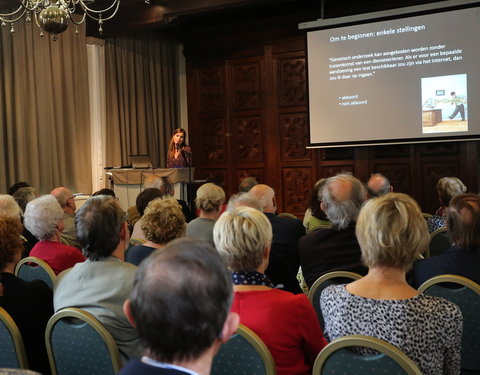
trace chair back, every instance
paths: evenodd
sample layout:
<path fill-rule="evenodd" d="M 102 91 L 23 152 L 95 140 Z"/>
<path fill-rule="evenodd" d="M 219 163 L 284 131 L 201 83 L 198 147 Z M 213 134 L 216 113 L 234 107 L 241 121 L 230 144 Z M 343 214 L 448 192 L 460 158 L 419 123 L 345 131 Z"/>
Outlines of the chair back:
<path fill-rule="evenodd" d="M 324 348 L 318 355 L 315 361 L 312 375 L 325 375 L 329 374 L 356 375 L 387 374 L 392 375 L 421 375 L 422 373 L 413 361 L 399 349 L 393 345 L 380 339 L 361 335 L 353 335 L 343 337 L 333 341 Z M 350 349 L 354 347 L 364 347 L 372 349 L 380 353 L 375 355 L 360 355 Z"/>
<path fill-rule="evenodd" d="M 53 289 L 54 284 L 56 277 L 55 273 L 49 265 L 45 262 L 39 258 L 30 256 L 22 259 L 15 267 L 15 275 L 20 278 L 27 281 L 40 280 L 44 281 L 49 287 Z"/>
<path fill-rule="evenodd" d="M 432 217 L 434 215 L 427 213 L 423 213 L 422 211 L 422 215 L 426 220 Z"/>
<path fill-rule="evenodd" d="M 92 374 L 113 375 L 120 371 L 122 366 L 119 352 L 115 341 L 108 331 L 92 314 L 77 308 L 66 308 L 53 315 L 47 325 L 45 338 L 48 356 L 53 375 L 71 375 Z"/>
<path fill-rule="evenodd" d="M 6 310 L 0 307 L 0 368 L 28 369 L 28 363 L 22 337 L 16 324 Z"/>
<path fill-rule="evenodd" d="M 480 344 L 479 340 L 480 334 L 480 285 L 467 278 L 455 275 L 439 275 L 428 280 L 418 288 L 418 291 L 428 295 L 445 298 L 458 306 L 462 312 L 463 320 L 463 327 L 461 351 L 462 365 L 462 369 L 471 370 L 480 370 Z"/>
<path fill-rule="evenodd" d="M 445 253 L 449 249 L 451 245 L 451 241 L 447 233 L 447 228 L 443 227 L 437 229 L 431 233 L 430 238 L 429 248 L 427 252 L 426 257 L 427 258 L 439 255 Z"/>
<path fill-rule="evenodd" d="M 317 314 L 318 320 L 323 331 L 324 327 L 324 322 L 323 317 L 320 306 L 320 297 L 323 290 L 327 287 L 331 285 L 336 285 L 349 283 L 362 277 L 362 275 L 353 272 L 345 271 L 334 271 L 323 275 L 317 279 L 310 289 L 308 293 L 308 297 L 312 304 Z"/>
<path fill-rule="evenodd" d="M 233 335 L 227 343 L 223 345 L 213 359 L 211 375 L 229 375 L 233 374 L 240 375 L 275 375 L 276 371 L 274 362 L 270 352 L 263 342 L 254 332 L 244 325 L 240 324 L 235 335 Z"/>

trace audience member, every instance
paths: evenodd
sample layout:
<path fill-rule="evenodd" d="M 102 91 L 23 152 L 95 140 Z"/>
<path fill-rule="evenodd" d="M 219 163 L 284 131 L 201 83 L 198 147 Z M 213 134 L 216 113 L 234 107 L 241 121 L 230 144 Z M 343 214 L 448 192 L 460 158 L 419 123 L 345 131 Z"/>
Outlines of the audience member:
<path fill-rule="evenodd" d="M 30 255 L 41 259 L 47 263 L 52 269 L 57 274 L 79 262 L 85 261 L 85 257 L 78 248 L 72 247 L 64 244 L 60 242 L 60 238 L 63 228 L 63 222 L 64 212 L 55 198 L 50 195 L 44 195 L 31 201 L 27 205 L 24 216 L 24 223 L 26 228 L 39 240 L 31 250 Z"/>
<path fill-rule="evenodd" d="M 459 275 L 470 279 L 479 284 L 480 282 L 480 196 L 473 194 L 463 194 L 452 198 L 446 212 L 446 218 L 448 233 L 450 238 L 454 244 L 444 254 L 434 257 L 417 261 L 413 268 L 413 286 L 417 288 L 426 281 L 435 276 L 443 274 L 450 274 Z"/>
<path fill-rule="evenodd" d="M 187 236 L 207 241 L 212 245 L 214 245 L 213 240 L 213 229 L 215 222 L 221 214 L 222 206 L 225 201 L 225 193 L 221 187 L 213 183 L 205 183 L 197 190 L 195 203 L 200 212 L 199 217 L 193 220 L 187 225 L 186 234 Z"/>
<path fill-rule="evenodd" d="M 331 224 L 328 220 L 325 213 L 320 207 L 323 187 L 324 187 L 326 180 L 324 177 L 315 183 L 310 200 L 310 207 L 306 211 L 304 217 L 303 224 L 305 228 L 307 233 L 314 229 L 318 228 L 320 226 L 327 226 Z"/>
<path fill-rule="evenodd" d="M 75 307 L 86 310 L 95 316 L 106 328 L 112 335 L 116 342 L 123 359 L 137 358 L 141 355 L 142 350 L 137 333 L 123 313 L 123 304 L 131 291 L 137 266 L 124 262 L 124 252 L 129 239 L 127 224 L 124 219 L 123 211 L 113 198 L 106 196 L 90 197 L 82 206 L 76 214 L 76 221 L 79 240 L 87 260 L 60 274 L 57 279 L 54 290 L 54 307 L 56 311 L 69 307 Z M 161 337 L 161 333 L 156 332 Z"/>
<path fill-rule="evenodd" d="M 184 236 L 186 227 L 185 219 L 177 200 L 173 198 L 168 197 L 166 198 L 157 198 L 150 202 L 146 208 L 142 217 L 141 223 L 141 228 L 145 236 L 148 241 L 146 243 L 130 248 L 127 253 L 126 258 L 127 261 L 138 266 L 141 262 L 157 249 L 161 249 L 169 242 L 176 238 Z"/>
<path fill-rule="evenodd" d="M 25 212 L 26 206 L 29 202 L 37 197 L 36 189 L 32 187 L 22 187 L 17 190 L 13 195 L 14 198 L 23 212 Z M 28 256 L 29 256 L 30 252 L 35 245 L 39 241 L 24 225 L 22 234 L 23 238 L 23 242 L 24 250 L 22 254 L 22 258 Z M 22 224 L 23 222 L 23 215 L 22 217 Z"/>
<path fill-rule="evenodd" d="M 244 178 L 243 178 L 239 185 L 238 192 L 240 193 L 244 193 L 249 192 L 252 187 L 258 184 L 258 183 L 255 177 L 246 177 Z"/>
<path fill-rule="evenodd" d="M 232 311 L 239 313 L 241 323 L 253 330 L 264 342 L 273 356 L 278 375 L 303 374 L 311 374 L 313 364 L 318 353 L 326 344 L 315 312 L 310 302 L 304 294 L 295 295 L 275 288 L 269 279 L 264 273 L 268 265 L 270 248 L 272 241 L 272 227 L 267 217 L 259 211 L 249 207 L 239 207 L 230 212 L 225 212 L 216 222 L 214 230 L 214 239 L 216 247 L 232 272 L 235 296 Z"/>
<path fill-rule="evenodd" d="M 80 248 L 80 245 L 78 241 L 75 223 L 75 217 L 76 205 L 74 197 L 71 191 L 64 187 L 57 187 L 50 192 L 57 200 L 64 212 L 63 218 L 64 224 L 64 228 L 61 234 L 61 240 L 64 244 L 78 248 Z"/>
<path fill-rule="evenodd" d="M 28 187 L 30 186 L 27 182 L 21 181 L 19 182 L 18 182 L 9 187 L 9 189 L 8 194 L 12 196 L 13 196 L 15 192 L 19 189 L 24 187 Z"/>
<path fill-rule="evenodd" d="M 13 218 L 19 221 L 21 220 L 22 211 L 18 204 L 12 196 L 7 194 L 0 194 L 0 217 L 5 218 Z"/>
<path fill-rule="evenodd" d="M 125 302 L 124 310 L 130 321 L 136 328 L 145 348 L 144 355 L 141 360 L 132 360 L 121 370 L 120 375 L 175 374 L 191 374 L 206 375 L 210 374 L 212 360 L 222 343 L 227 342 L 238 326 L 238 315 L 229 311 L 232 300 L 231 278 L 218 254 L 211 246 L 204 242 L 186 238 L 171 241 L 161 252 L 154 252 L 148 262 L 144 262 L 137 273 L 130 299 Z"/>
<path fill-rule="evenodd" d="M 105 195 L 110 196 L 116 199 L 118 199 L 117 198 L 114 191 L 111 189 L 107 188 L 103 188 L 99 190 L 92 194 L 92 196 Z"/>
<path fill-rule="evenodd" d="M 361 264 L 361 253 L 355 232 L 355 223 L 360 209 L 366 198 L 366 191 L 364 185 L 356 178 L 348 174 L 341 174 L 328 178 L 322 191 L 322 201 L 321 206 L 332 224 L 332 228 L 313 231 L 302 238 L 299 243 L 302 271 L 306 282 L 309 287 L 322 275 L 332 271 L 348 271 L 365 274 L 367 269 Z"/>
<path fill-rule="evenodd" d="M 440 228 L 446 227 L 445 216 L 446 209 L 451 199 L 461 194 L 465 193 L 467 189 L 461 180 L 455 177 L 444 177 L 438 180 L 437 186 L 437 190 L 439 199 L 441 205 L 433 216 L 427 219 L 427 224 L 429 232 L 431 233 Z"/>
<path fill-rule="evenodd" d="M 263 206 L 261 202 L 256 198 L 250 194 L 246 193 L 241 193 L 237 194 L 233 194 L 230 198 L 228 202 L 226 210 L 230 212 L 236 208 L 241 206 L 245 206 L 249 207 L 254 208 L 262 212 L 263 212 Z"/>
<path fill-rule="evenodd" d="M 387 177 L 379 173 L 372 173 L 367 183 L 367 188 L 368 194 L 370 198 L 378 197 L 393 191 L 393 187 Z"/>
<path fill-rule="evenodd" d="M 300 220 L 291 218 L 276 217 L 277 206 L 274 191 L 270 186 L 263 184 L 257 184 L 252 188 L 248 194 L 258 199 L 262 204 L 264 214 L 272 225 L 273 235 L 273 240 L 271 248 L 269 265 L 265 273 L 273 283 L 287 291 L 297 294 L 302 292 L 296 277 L 300 266 L 300 262 L 298 246 L 299 240 L 305 234 L 305 230 Z"/>
<path fill-rule="evenodd" d="M 48 320 L 53 314 L 53 299 L 52 290 L 42 281 L 24 281 L 14 275 L 14 269 L 21 257 L 23 247 L 20 235 L 22 227 L 18 219 L 12 218 L 0 217 L 0 306 L 5 309 L 16 323 L 22 336 L 30 368 L 45 375 L 50 374 L 50 369 L 45 344 L 45 330 Z"/>
<path fill-rule="evenodd" d="M 150 202 L 155 199 L 164 197 L 164 192 L 157 188 L 147 188 L 138 195 L 136 199 L 136 208 L 141 218 L 135 222 L 131 236 L 132 240 L 138 241 L 143 243 L 147 241 L 144 233 L 141 228 L 142 224 L 141 216 L 142 217 L 145 209 Z"/>
<path fill-rule="evenodd" d="M 430 375 L 460 375 L 460 354 L 462 330 L 462 316 L 459 308 L 446 300 L 421 294 L 407 284 L 405 274 L 415 260 L 428 244 L 429 237 L 424 219 L 416 202 L 406 194 L 390 193 L 366 202 L 359 215 L 356 232 L 362 251 L 362 260 L 369 269 L 367 276 L 349 284 L 329 286 L 322 292 L 320 301 L 325 325 L 325 336 L 330 340 L 349 335 L 359 334 L 380 338 L 396 346 L 415 362 L 423 374 Z M 358 350 L 361 354 L 375 354 L 369 349 L 362 348 Z"/>

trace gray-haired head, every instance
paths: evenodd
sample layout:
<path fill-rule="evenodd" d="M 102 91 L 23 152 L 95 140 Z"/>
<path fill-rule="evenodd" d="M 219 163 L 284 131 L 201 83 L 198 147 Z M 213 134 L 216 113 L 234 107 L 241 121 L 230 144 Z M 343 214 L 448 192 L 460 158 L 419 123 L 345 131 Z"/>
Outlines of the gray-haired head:
<path fill-rule="evenodd" d="M 90 260 L 95 261 L 102 257 L 110 256 L 116 249 L 120 242 L 122 226 L 125 221 L 123 212 L 115 199 L 110 196 L 100 195 L 89 198 L 76 213 L 75 218 L 78 239 L 84 254 Z"/>
<path fill-rule="evenodd" d="M 370 197 L 377 197 L 388 193 L 392 191 L 391 184 L 387 177 L 379 173 L 373 173 L 370 177 L 367 183 L 367 187 L 368 193 Z"/>
<path fill-rule="evenodd" d="M 63 220 L 64 212 L 59 203 L 52 195 L 43 195 L 29 202 L 26 207 L 24 215 L 24 225 L 38 240 L 47 240 L 51 239 L 59 228 L 58 226 L 60 221 Z"/>
<path fill-rule="evenodd" d="M 245 177 L 241 182 L 239 185 L 239 190 L 238 188 L 239 193 L 243 193 L 247 192 L 254 186 L 258 184 L 258 183 L 255 177 Z"/>
<path fill-rule="evenodd" d="M 227 207 L 227 211 L 231 212 L 236 208 L 241 206 L 245 206 L 253 208 L 263 212 L 263 207 L 261 202 L 255 197 L 248 193 L 238 193 L 240 194 L 235 194 L 231 196 L 228 202 Z"/>
<path fill-rule="evenodd" d="M 356 221 L 361 208 L 366 198 L 366 190 L 361 181 L 349 174 L 341 174 L 328 178 L 322 191 L 322 206 L 329 220 L 339 229 L 344 229 L 352 222 Z"/>
<path fill-rule="evenodd" d="M 21 209 L 15 200 L 11 195 L 5 194 L 0 194 L 0 217 L 20 219 L 21 215 Z"/>

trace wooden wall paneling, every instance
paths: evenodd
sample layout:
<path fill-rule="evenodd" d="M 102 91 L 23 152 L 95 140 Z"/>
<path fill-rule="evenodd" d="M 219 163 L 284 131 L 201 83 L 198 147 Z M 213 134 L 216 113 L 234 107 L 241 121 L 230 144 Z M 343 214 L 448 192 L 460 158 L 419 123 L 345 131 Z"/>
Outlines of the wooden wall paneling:
<path fill-rule="evenodd" d="M 195 172 L 198 179 L 205 180 L 216 183 L 220 186 L 226 191 L 226 188 L 229 184 L 228 172 L 228 168 L 220 168 L 202 167 L 200 168 L 196 168 Z"/>
<path fill-rule="evenodd" d="M 350 173 L 355 176 L 355 172 L 354 167 L 352 163 L 343 163 L 339 162 L 337 163 L 331 163 L 327 164 L 322 163 L 321 167 L 320 168 L 320 177 L 323 178 L 327 178 L 335 175 L 341 173 Z"/>
<path fill-rule="evenodd" d="M 375 160 L 371 169 L 372 173 L 380 173 L 384 175 L 389 179 L 391 184 L 393 187 L 395 192 L 399 192 L 404 193 L 411 195 L 410 186 L 412 185 L 411 178 L 411 169 L 412 167 L 408 159 L 403 162 L 399 161 L 397 162 L 393 161 L 389 162 L 387 160 L 377 161 Z M 368 180 L 366 178 L 365 182 Z"/>
<path fill-rule="evenodd" d="M 293 167 L 291 168 L 282 168 L 282 188 L 283 212 L 288 212 L 302 218 L 309 205 L 310 196 L 314 182 L 312 180 L 312 167 Z"/>

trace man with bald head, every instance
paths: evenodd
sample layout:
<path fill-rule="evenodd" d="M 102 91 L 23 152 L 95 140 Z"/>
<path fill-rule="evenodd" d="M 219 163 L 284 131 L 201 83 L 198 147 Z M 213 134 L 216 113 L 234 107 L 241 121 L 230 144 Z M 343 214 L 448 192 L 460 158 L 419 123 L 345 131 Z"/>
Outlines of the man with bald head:
<path fill-rule="evenodd" d="M 388 193 L 393 191 L 393 187 L 392 187 L 388 178 L 383 175 L 379 173 L 373 173 L 370 177 L 367 183 L 367 187 L 368 193 L 370 198 L 377 197 Z"/>
<path fill-rule="evenodd" d="M 257 184 L 251 188 L 248 194 L 254 197 L 260 201 L 263 208 L 263 211 L 272 225 L 273 237 L 269 261 L 269 265 L 265 273 L 275 285 L 283 285 L 284 290 L 297 294 L 302 292 L 296 277 L 299 268 L 300 260 L 298 250 L 298 243 L 300 239 L 305 233 L 305 229 L 301 221 L 297 219 L 278 217 L 276 215 L 277 207 L 274 190 L 270 186 L 263 184 Z"/>
<path fill-rule="evenodd" d="M 57 187 L 49 193 L 56 198 L 62 208 L 64 212 L 63 220 L 64 222 L 64 229 L 61 234 L 61 242 L 65 244 L 73 247 L 80 248 L 80 245 L 78 241 L 75 223 L 75 217 L 76 205 L 73 194 L 68 188 L 62 187 Z"/>
<path fill-rule="evenodd" d="M 299 247 L 302 270 L 306 283 L 310 288 L 320 276 L 333 271 L 348 271 L 365 274 L 367 270 L 361 261 L 361 251 L 355 233 L 355 225 L 360 209 L 366 198 L 366 191 L 364 185 L 356 178 L 349 174 L 340 174 L 327 179 L 324 188 L 320 193 L 321 207 L 332 224 L 332 228 L 314 230 L 300 240 Z"/>

